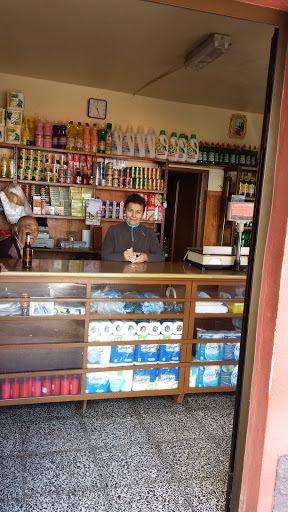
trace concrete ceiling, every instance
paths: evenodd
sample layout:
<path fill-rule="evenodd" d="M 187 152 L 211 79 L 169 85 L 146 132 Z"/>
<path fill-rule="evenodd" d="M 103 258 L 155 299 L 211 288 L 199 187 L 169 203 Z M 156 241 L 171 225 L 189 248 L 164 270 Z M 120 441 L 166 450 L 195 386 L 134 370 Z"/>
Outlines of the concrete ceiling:
<path fill-rule="evenodd" d="M 232 46 L 229 52 L 198 72 L 183 68 L 155 82 L 142 90 L 140 95 L 168 100 L 263 114 L 271 38 L 274 30 L 272 26 L 148 2 L 143 0 L 51 0 L 47 2 L 36 0 L 13 0 L 13 5 L 6 0 L 1 6 L 0 54 L 1 72 L 129 93 L 134 93 L 144 85 L 167 71 L 184 63 L 185 55 L 213 33 L 223 33 L 232 36 Z"/>

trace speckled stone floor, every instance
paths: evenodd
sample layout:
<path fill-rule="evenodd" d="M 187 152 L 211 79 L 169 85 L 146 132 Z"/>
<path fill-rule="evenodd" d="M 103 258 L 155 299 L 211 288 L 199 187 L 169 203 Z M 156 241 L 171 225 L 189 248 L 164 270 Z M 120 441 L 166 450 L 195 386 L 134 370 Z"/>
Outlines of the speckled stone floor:
<path fill-rule="evenodd" d="M 0 480 L 1 484 L 0 501 L 0 512 L 220 512 L 224 511 L 234 404 L 234 393 L 186 395 L 181 406 L 168 397 L 156 397 L 90 401 L 85 412 L 81 411 L 81 404 L 76 402 L 7 407 L 0 409 Z"/>

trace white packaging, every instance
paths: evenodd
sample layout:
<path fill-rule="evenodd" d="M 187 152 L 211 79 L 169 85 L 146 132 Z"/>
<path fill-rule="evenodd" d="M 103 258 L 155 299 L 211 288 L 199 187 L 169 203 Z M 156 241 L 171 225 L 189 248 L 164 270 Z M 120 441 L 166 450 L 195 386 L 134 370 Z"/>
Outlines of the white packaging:
<path fill-rule="evenodd" d="M 134 156 L 139 157 L 145 157 L 145 136 L 142 128 L 139 128 L 139 129 L 134 138 Z"/>
<path fill-rule="evenodd" d="M 7 109 L 6 114 L 6 127 L 11 128 L 20 128 L 21 130 L 22 122 L 22 111 L 20 110 L 15 110 Z"/>
<path fill-rule="evenodd" d="M 173 334 L 174 322 L 170 321 L 171 322 L 162 322 L 161 325 L 161 332 L 163 336 L 171 336 Z"/>
<path fill-rule="evenodd" d="M 176 335 L 180 334 L 180 339 L 183 331 L 183 321 L 175 321 L 173 324 L 173 328 L 172 332 L 175 336 Z"/>
<path fill-rule="evenodd" d="M 134 136 L 133 131 L 131 125 L 129 125 L 126 132 L 124 133 L 122 143 L 122 155 L 130 156 L 134 156 Z"/>
<path fill-rule="evenodd" d="M 104 337 L 110 336 L 112 335 L 113 325 L 111 321 L 108 321 L 104 320 L 98 323 L 100 323 L 100 332 L 101 336 L 106 336 Z"/>
<path fill-rule="evenodd" d="M 139 322 L 137 325 L 137 335 L 142 337 L 146 337 L 148 333 L 148 322 Z"/>
<path fill-rule="evenodd" d="M 123 336 L 125 331 L 124 330 L 124 321 L 120 320 L 116 320 L 112 322 L 112 335 L 117 336 Z"/>
<path fill-rule="evenodd" d="M 180 134 L 180 136 L 178 142 L 179 142 L 178 161 L 184 162 L 186 161 L 187 151 L 187 144 L 186 139 L 184 134 Z"/>
<path fill-rule="evenodd" d="M 25 110 L 24 109 L 24 93 L 18 92 L 8 92 L 7 95 L 7 109 Z"/>
<path fill-rule="evenodd" d="M 118 371 L 110 371 L 109 374 L 109 391 L 112 392 L 120 392 L 131 391 L 132 387 L 133 370 L 120 370 Z"/>
<path fill-rule="evenodd" d="M 176 133 L 174 131 L 171 135 L 171 136 L 168 143 L 168 153 L 167 157 L 169 161 L 178 161 L 179 148 L 179 144 Z"/>
<path fill-rule="evenodd" d="M 19 128 L 7 128 L 6 126 L 5 131 L 5 142 L 7 143 L 20 144 L 21 138 L 21 129 Z"/>
<path fill-rule="evenodd" d="M 111 154 L 121 155 L 122 151 L 122 132 L 118 124 L 117 123 L 114 130 L 112 130 L 111 137 Z"/>
<path fill-rule="evenodd" d="M 96 346 L 88 347 L 87 352 L 87 368 L 108 367 L 109 365 L 110 358 L 111 352 L 111 346 L 100 346 Z"/>
<path fill-rule="evenodd" d="M 159 321 L 151 321 L 148 325 L 148 334 L 154 337 L 155 336 L 159 336 L 159 335 L 161 332 L 161 325 Z M 159 337 L 158 339 L 160 339 Z"/>
<path fill-rule="evenodd" d="M 145 157 L 150 158 L 155 158 L 155 135 L 152 129 L 149 129 L 149 130 L 146 136 L 145 137 Z"/>
<path fill-rule="evenodd" d="M 124 332 L 125 340 L 127 340 L 127 336 L 132 336 L 136 335 L 137 329 L 137 325 L 135 321 L 126 321 L 124 324 Z"/>
<path fill-rule="evenodd" d="M 0 108 L 0 126 L 2 126 L 0 127 L 5 126 L 6 110 L 2 108 Z"/>

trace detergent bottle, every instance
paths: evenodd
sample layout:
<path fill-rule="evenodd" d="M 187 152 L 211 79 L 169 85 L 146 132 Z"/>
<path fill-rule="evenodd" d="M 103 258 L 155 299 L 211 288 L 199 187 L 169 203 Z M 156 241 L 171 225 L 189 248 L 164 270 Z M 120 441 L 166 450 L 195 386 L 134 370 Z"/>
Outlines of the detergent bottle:
<path fill-rule="evenodd" d="M 192 134 L 190 140 L 188 141 L 187 148 L 187 154 L 186 161 L 192 163 L 197 163 L 198 156 L 199 150 L 199 145 L 196 139 L 196 135 L 194 134 Z"/>
<path fill-rule="evenodd" d="M 111 154 L 121 155 L 122 151 L 122 132 L 118 124 L 116 124 L 115 129 L 112 131 L 111 136 Z"/>
<path fill-rule="evenodd" d="M 166 136 L 165 130 L 161 130 L 156 142 L 155 149 L 155 157 L 158 159 L 165 160 L 167 159 L 168 151 L 168 140 Z"/>
<path fill-rule="evenodd" d="M 169 161 L 178 161 L 179 145 L 176 132 L 172 132 L 169 140 L 168 147 L 168 155 L 167 157 Z"/>
<path fill-rule="evenodd" d="M 124 133 L 122 143 L 122 154 L 125 156 L 134 156 L 134 136 L 133 131 L 131 125 L 128 125 L 127 131 Z"/>
<path fill-rule="evenodd" d="M 150 158 L 155 158 L 155 135 L 152 129 L 149 129 L 149 130 L 146 136 L 145 137 L 145 157 Z"/>
<path fill-rule="evenodd" d="M 134 156 L 143 157 L 145 156 L 145 136 L 142 128 L 139 128 L 139 129 L 134 138 Z"/>
<path fill-rule="evenodd" d="M 183 134 L 180 134 L 178 142 L 179 143 L 178 154 L 178 161 L 184 162 L 186 161 L 187 149 L 187 144 L 185 134 L 181 133 Z"/>

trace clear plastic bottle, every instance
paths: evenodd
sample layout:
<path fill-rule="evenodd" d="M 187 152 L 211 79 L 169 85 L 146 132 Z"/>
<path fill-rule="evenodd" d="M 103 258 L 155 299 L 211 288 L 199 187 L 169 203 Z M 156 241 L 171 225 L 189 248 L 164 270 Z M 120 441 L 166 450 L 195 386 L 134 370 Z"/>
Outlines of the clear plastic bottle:
<path fill-rule="evenodd" d="M 67 140 L 66 149 L 73 151 L 75 147 L 75 127 L 73 123 L 73 121 L 69 121 L 68 125 L 67 123 L 67 128 L 66 132 L 67 136 Z"/>
<path fill-rule="evenodd" d="M 90 127 L 88 123 L 86 123 L 84 127 L 83 134 L 83 150 L 89 152 L 91 151 L 91 142 L 90 131 Z"/>
<path fill-rule="evenodd" d="M 14 156 L 10 156 L 9 158 L 8 171 L 8 176 L 9 178 L 13 178 L 14 177 L 15 167 L 15 161 L 13 157 Z"/>
<path fill-rule="evenodd" d="M 96 153 L 97 153 L 98 147 L 98 142 L 97 129 L 97 125 L 95 124 L 94 123 L 91 129 L 91 152 Z"/>
<path fill-rule="evenodd" d="M 82 122 L 78 122 L 75 132 L 75 150 L 78 151 L 83 151 L 83 127 L 81 123 Z"/>

